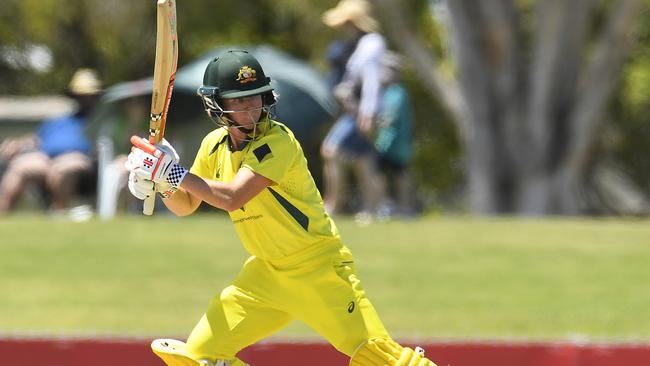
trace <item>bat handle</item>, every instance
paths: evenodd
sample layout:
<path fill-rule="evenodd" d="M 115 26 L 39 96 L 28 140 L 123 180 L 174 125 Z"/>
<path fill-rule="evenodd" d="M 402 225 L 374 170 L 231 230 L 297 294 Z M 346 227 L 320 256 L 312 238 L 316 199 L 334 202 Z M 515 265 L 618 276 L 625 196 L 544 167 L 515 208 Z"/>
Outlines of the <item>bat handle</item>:
<path fill-rule="evenodd" d="M 143 214 L 149 216 L 151 216 L 153 213 L 155 205 L 155 192 L 154 194 L 146 198 L 143 203 Z"/>
<path fill-rule="evenodd" d="M 145 139 L 137 136 L 132 136 L 130 140 L 133 145 L 152 155 L 156 155 L 157 151 L 156 147 Z M 152 215 L 154 210 L 155 204 L 155 191 L 153 194 L 145 199 L 143 203 L 143 214 L 148 216 Z"/>

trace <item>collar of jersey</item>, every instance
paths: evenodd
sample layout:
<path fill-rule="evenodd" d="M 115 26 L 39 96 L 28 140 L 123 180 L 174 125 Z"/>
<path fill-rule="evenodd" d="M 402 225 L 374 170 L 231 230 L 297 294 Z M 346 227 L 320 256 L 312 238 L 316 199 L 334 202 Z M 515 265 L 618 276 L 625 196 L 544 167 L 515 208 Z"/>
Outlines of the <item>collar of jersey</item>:
<path fill-rule="evenodd" d="M 253 140 L 245 140 L 240 144 L 239 149 L 235 150 L 233 150 L 232 144 L 228 133 L 226 132 L 223 137 L 219 140 L 211 150 L 209 154 L 210 155 L 211 155 L 216 152 L 220 145 L 224 143 L 227 143 L 226 147 L 227 145 L 228 150 L 232 152 L 241 151 L 248 146 L 248 144 Z"/>

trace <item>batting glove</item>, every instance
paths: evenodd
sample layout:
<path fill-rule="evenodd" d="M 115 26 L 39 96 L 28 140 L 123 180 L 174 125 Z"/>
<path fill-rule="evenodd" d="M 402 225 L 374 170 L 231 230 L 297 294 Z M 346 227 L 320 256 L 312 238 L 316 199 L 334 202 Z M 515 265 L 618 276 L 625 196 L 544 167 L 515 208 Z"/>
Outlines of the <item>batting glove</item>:
<path fill-rule="evenodd" d="M 139 178 L 137 174 L 132 172 L 129 174 L 128 185 L 129 190 L 137 199 L 143 200 L 157 192 L 158 192 L 163 200 L 169 198 L 177 191 L 177 187 L 173 187 L 170 183 L 164 182 L 157 184 L 149 180 Z"/>
<path fill-rule="evenodd" d="M 157 184 L 168 183 L 174 188 L 178 188 L 188 171 L 183 167 L 178 164 L 179 156 L 173 148 L 167 141 L 163 139 L 162 143 L 154 145 L 149 144 L 146 140 L 136 137 L 131 140 L 134 145 L 125 165 L 128 170 L 136 174 L 139 178 L 152 181 Z"/>
<path fill-rule="evenodd" d="M 128 182 L 128 188 L 132 195 L 141 200 L 144 200 L 155 193 L 154 184 L 152 181 L 137 177 L 139 176 L 133 172 L 130 172 Z"/>

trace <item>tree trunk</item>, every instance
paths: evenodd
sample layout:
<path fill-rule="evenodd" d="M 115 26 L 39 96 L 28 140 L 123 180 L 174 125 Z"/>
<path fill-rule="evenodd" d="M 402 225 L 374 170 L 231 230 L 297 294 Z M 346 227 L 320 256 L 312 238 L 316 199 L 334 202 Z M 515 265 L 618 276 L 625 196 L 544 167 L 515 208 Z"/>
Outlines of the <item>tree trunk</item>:
<path fill-rule="evenodd" d="M 577 214 L 584 210 L 580 197 L 583 175 L 589 163 L 608 98 L 614 88 L 629 50 L 634 15 L 640 4 L 640 0 L 618 0 L 613 3 L 602 31 L 597 37 L 595 51 L 588 54 L 593 15 L 599 2 L 595 0 L 540 0 L 535 3 L 533 32 L 530 49 L 526 49 L 519 4 L 516 0 L 454 0 L 446 2 L 450 16 L 450 42 L 458 72 L 457 81 L 443 78 L 436 59 L 417 38 L 395 0 L 375 0 L 387 33 L 420 70 L 429 70 L 424 80 L 432 94 L 446 105 L 457 121 L 465 147 L 469 201 L 473 212 L 483 214 L 517 212 L 529 215 L 558 214 Z"/>
<path fill-rule="evenodd" d="M 556 173 L 553 178 L 553 188 L 559 213 L 568 214 L 576 214 L 582 211 L 579 199 L 583 184 L 582 178 L 592 158 L 597 132 L 602 123 L 607 101 L 615 87 L 633 41 L 632 32 L 634 25 L 633 19 L 640 5 L 640 0 L 622 0 L 615 3 L 612 7 L 609 18 L 597 41 L 593 57 L 590 61 L 580 79 L 578 92 L 574 102 L 575 106 L 569 117 L 569 128 L 567 132 L 567 145 L 566 152 L 562 157 Z"/>
<path fill-rule="evenodd" d="M 528 147 L 527 152 L 522 155 L 526 162 L 522 165 L 518 197 L 517 211 L 526 215 L 537 215 L 550 213 L 554 210 L 552 176 L 557 168 L 558 158 L 566 148 L 565 138 L 568 115 L 575 93 L 577 76 L 580 65 L 582 46 L 585 41 L 591 13 L 595 2 L 588 0 L 546 0 L 537 2 L 535 8 L 536 22 L 532 52 L 531 67 L 528 77 L 529 95 L 523 140 Z"/>

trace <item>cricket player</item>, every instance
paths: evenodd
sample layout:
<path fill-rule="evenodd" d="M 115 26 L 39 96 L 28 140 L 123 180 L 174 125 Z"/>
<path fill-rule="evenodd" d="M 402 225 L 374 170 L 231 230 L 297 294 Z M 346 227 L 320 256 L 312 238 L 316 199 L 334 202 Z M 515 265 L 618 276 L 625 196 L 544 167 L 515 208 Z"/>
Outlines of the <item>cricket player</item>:
<path fill-rule="evenodd" d="M 155 146 L 155 152 L 136 143 L 128 159 L 129 189 L 137 198 L 144 199 L 158 191 L 167 207 L 178 216 L 190 215 L 204 202 L 227 211 L 245 248 L 251 255 L 234 281 L 210 302 L 205 313 L 184 343 L 177 341 L 176 351 L 157 351 L 169 366 L 205 365 L 232 366 L 247 365 L 235 356 L 242 349 L 288 325 L 294 319 L 301 320 L 320 334 L 341 352 L 351 357 L 350 366 L 436 366 L 424 356 L 423 349 L 403 347 L 391 339 L 357 277 L 353 257 L 342 241 L 334 223 L 323 207 L 323 202 L 308 168 L 301 146 L 287 126 L 270 118 L 270 109 L 276 102 L 276 94 L 258 61 L 246 51 L 232 50 L 211 61 L 206 68 L 202 85 L 198 90 L 206 111 L 219 127 L 204 137 L 190 171 L 178 164 L 179 156 L 166 140 Z"/>

